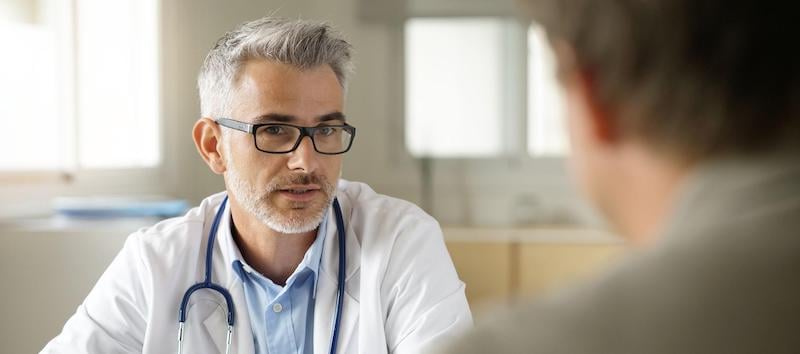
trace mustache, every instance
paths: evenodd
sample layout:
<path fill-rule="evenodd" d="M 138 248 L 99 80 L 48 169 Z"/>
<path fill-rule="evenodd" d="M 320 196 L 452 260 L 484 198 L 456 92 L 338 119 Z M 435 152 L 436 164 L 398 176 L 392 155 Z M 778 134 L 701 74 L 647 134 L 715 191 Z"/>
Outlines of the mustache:
<path fill-rule="evenodd" d="M 330 183 L 325 176 L 314 174 L 296 173 L 287 175 L 275 177 L 267 186 L 266 190 L 269 193 L 277 191 L 287 186 L 294 185 L 301 185 L 316 184 L 326 191 L 330 189 Z"/>

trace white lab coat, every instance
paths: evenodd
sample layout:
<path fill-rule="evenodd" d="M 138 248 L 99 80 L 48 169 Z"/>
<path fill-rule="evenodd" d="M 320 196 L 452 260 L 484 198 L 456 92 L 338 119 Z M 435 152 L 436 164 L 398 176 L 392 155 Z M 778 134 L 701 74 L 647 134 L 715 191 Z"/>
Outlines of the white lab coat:
<path fill-rule="evenodd" d="M 365 184 L 341 180 L 337 193 L 347 230 L 346 294 L 337 353 L 425 353 L 472 325 L 471 316 L 464 293 L 464 285 L 458 278 L 436 221 L 412 204 L 376 193 Z M 62 332 L 43 349 L 43 353 L 169 353 L 177 351 L 177 321 L 179 304 L 186 289 L 203 280 L 208 233 L 217 208 L 225 195 L 221 193 L 210 197 L 182 217 L 170 219 L 131 234 L 121 251 L 65 326 Z M 225 353 L 226 303 L 215 293 L 204 291 L 192 296 L 187 315 L 184 353 Z M 337 287 L 338 253 L 335 219 L 330 209 L 315 303 L 313 340 L 315 353 L 328 353 Z M 242 284 L 231 266 L 230 248 L 236 246 L 229 235 L 223 235 L 229 226 L 226 217 L 220 227 L 213 255 L 213 281 L 229 289 L 235 305 L 235 322 L 231 353 L 254 353 L 253 338 Z"/>

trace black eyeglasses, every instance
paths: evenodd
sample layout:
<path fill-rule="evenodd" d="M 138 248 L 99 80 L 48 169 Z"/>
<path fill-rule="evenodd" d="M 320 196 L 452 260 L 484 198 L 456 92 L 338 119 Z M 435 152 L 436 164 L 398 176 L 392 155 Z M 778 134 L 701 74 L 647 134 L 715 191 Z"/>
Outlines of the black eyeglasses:
<path fill-rule="evenodd" d="M 341 154 L 350 150 L 355 134 L 356 128 L 345 123 L 338 125 L 320 125 L 313 127 L 305 127 L 281 123 L 251 124 L 225 118 L 217 118 L 216 123 L 225 127 L 245 132 L 253 135 L 256 149 L 263 152 L 276 154 L 287 153 L 296 150 L 305 136 L 310 137 L 316 152 L 327 155 Z"/>

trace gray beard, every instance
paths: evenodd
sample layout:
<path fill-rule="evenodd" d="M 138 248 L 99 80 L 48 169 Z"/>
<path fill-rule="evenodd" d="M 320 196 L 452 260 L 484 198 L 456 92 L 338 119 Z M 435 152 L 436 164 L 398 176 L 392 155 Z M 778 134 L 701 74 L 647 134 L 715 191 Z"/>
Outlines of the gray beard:
<path fill-rule="evenodd" d="M 272 230 L 285 234 L 297 234 L 309 232 L 318 228 L 332 202 L 335 190 L 335 186 L 322 177 L 313 178 L 321 185 L 321 190 L 326 197 L 326 202 L 322 204 L 311 204 L 308 209 L 283 211 L 273 205 L 269 197 L 273 193 L 280 187 L 272 183 L 260 191 L 254 186 L 243 180 L 236 170 L 229 168 L 226 172 L 227 185 L 228 190 L 246 211 Z"/>

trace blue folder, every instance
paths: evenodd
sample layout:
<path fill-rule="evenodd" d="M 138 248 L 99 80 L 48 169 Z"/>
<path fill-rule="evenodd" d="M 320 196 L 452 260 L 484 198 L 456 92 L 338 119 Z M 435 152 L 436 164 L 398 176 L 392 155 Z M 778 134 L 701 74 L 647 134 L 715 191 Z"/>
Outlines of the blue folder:
<path fill-rule="evenodd" d="M 141 217 L 172 217 L 182 215 L 188 208 L 188 204 L 185 200 L 175 199 L 145 198 L 103 197 L 82 197 L 78 198 L 57 198 L 53 203 L 53 207 L 56 213 L 70 217 L 91 218 Z"/>

